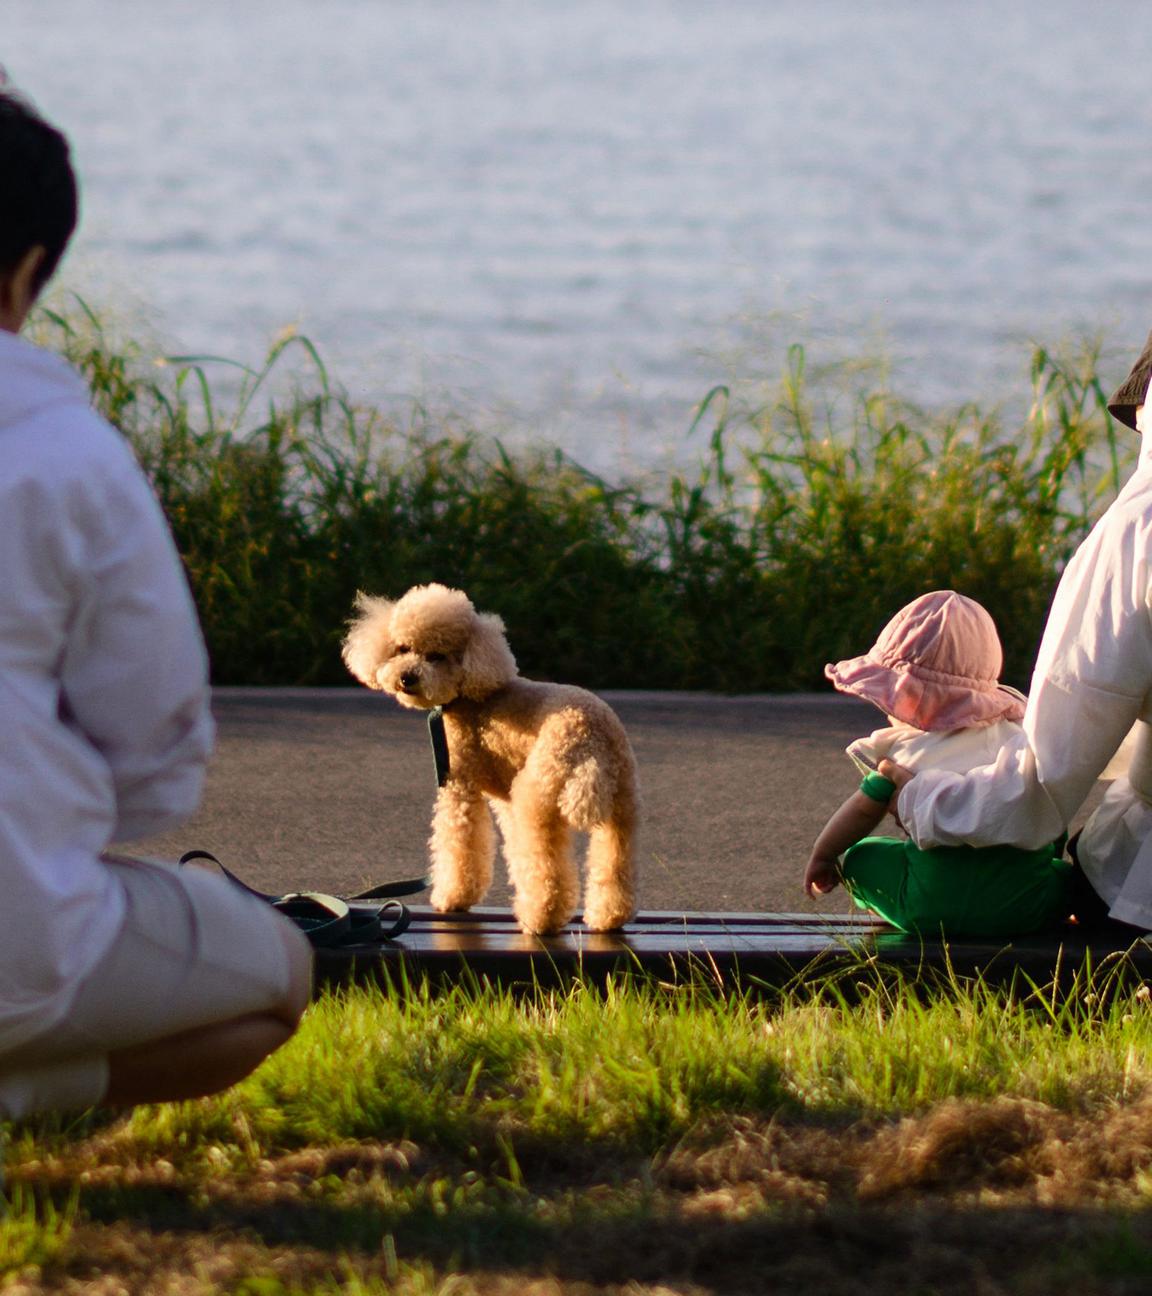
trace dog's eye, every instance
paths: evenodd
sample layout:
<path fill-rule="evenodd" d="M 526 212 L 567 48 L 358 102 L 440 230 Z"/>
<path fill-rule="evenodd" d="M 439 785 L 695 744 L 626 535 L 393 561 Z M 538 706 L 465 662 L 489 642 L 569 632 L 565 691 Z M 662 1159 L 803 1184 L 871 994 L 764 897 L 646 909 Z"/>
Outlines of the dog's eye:
<path fill-rule="evenodd" d="M 426 660 L 431 663 L 438 663 L 446 660 L 446 654 L 439 652 L 431 652 L 426 655 Z"/>
<path fill-rule="evenodd" d="M 398 655 L 407 654 L 410 650 L 409 646 L 405 644 L 401 644 L 395 646 L 394 655 Z"/>

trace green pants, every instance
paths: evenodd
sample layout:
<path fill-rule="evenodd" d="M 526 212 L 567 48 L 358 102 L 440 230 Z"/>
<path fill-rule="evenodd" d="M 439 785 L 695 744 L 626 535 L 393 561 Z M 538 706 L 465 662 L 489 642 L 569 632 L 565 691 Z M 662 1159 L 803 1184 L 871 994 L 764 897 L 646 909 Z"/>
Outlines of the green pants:
<path fill-rule="evenodd" d="M 1058 857 L 1053 846 L 1030 852 L 1010 847 L 943 847 L 921 850 L 909 841 L 869 836 L 846 851 L 841 865 L 844 884 L 858 907 L 875 911 L 901 930 L 929 936 L 963 937 L 1010 937 L 1026 935 L 1057 924 L 1070 913 L 1071 865 Z"/>

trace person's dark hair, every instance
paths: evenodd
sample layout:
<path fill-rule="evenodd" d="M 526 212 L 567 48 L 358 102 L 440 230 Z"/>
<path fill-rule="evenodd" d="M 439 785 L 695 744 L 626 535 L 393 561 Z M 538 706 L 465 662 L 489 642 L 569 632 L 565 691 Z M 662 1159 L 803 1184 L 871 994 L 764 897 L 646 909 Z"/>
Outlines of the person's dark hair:
<path fill-rule="evenodd" d="M 47 123 L 29 103 L 8 88 L 0 88 L 0 276 L 11 274 L 28 251 L 39 244 L 47 253 L 36 273 L 34 287 L 38 293 L 56 269 L 75 228 L 78 214 L 78 193 L 67 141 L 63 134 Z"/>

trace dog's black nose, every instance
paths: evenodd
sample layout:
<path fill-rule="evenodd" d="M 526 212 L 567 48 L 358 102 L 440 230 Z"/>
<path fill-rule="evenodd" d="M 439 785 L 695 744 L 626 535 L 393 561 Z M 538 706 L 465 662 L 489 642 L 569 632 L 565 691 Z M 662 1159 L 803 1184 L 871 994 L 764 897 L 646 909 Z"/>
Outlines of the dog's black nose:
<path fill-rule="evenodd" d="M 400 677 L 400 683 L 405 690 L 412 690 L 419 684 L 419 674 L 415 671 L 404 671 Z"/>

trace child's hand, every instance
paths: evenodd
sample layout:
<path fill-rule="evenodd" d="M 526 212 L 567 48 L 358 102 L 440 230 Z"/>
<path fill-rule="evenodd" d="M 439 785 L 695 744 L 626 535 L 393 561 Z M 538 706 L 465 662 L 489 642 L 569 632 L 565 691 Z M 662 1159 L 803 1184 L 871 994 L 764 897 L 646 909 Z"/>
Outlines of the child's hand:
<path fill-rule="evenodd" d="M 812 899 L 831 892 L 840 882 L 840 873 L 838 863 L 835 857 L 825 857 L 813 855 L 807 865 L 804 878 L 805 893 Z"/>
<path fill-rule="evenodd" d="M 914 772 L 888 759 L 881 759 L 877 771 L 880 775 L 896 785 L 897 793 L 914 777 Z"/>
<path fill-rule="evenodd" d="M 895 791 L 888 805 L 888 812 L 903 832 L 904 826 L 900 819 L 898 811 L 898 802 L 900 791 L 914 776 L 914 771 L 884 758 L 879 764 L 877 771 L 880 775 L 895 785 Z"/>

